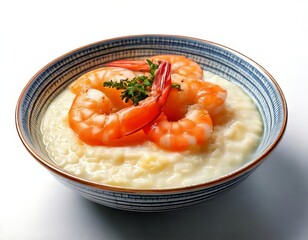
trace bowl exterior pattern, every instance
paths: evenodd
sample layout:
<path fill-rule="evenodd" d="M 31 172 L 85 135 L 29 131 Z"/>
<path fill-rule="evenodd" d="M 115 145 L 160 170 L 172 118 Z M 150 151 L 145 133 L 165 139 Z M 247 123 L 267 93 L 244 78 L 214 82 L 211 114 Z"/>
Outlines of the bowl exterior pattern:
<path fill-rule="evenodd" d="M 23 143 L 31 154 L 42 164 L 54 173 L 60 181 L 77 191 L 87 198 L 105 205 L 128 210 L 143 211 L 155 211 L 179 208 L 202 201 L 236 184 L 248 176 L 267 156 L 274 148 L 282 137 L 286 126 L 287 116 L 287 109 L 285 100 L 281 90 L 276 82 L 268 72 L 252 60 L 233 50 L 215 43 L 187 37 L 159 35 L 139 35 L 112 39 L 99 42 L 79 48 L 56 59 L 44 67 L 32 78 L 23 91 L 18 102 L 16 110 L 16 124 L 19 135 Z M 102 66 L 106 63 L 114 60 L 132 58 L 142 58 L 159 54 L 172 54 L 185 55 L 200 64 L 204 69 L 219 75 L 241 86 L 254 100 L 261 114 L 264 124 L 264 132 L 260 145 L 252 157 L 253 161 L 249 161 L 240 169 L 212 182 L 202 184 L 195 186 L 167 191 L 154 191 L 148 190 L 142 191 L 121 189 L 104 186 L 78 178 L 66 173 L 53 163 L 47 156 L 40 131 L 40 125 L 43 114 L 50 103 L 60 91 L 81 75 L 88 71 Z"/>
<path fill-rule="evenodd" d="M 56 175 L 56 178 L 66 186 L 76 191 L 84 197 L 94 202 L 110 207 L 123 210 L 142 212 L 159 212 L 179 209 L 200 203 L 217 195 L 234 186 L 243 181 L 251 172 L 247 172 L 239 177 L 235 178 L 231 181 L 221 183 L 212 187 L 205 188 L 183 189 L 180 191 L 177 190 L 169 192 L 161 192 L 157 191 L 142 193 L 142 191 L 117 191 L 105 189 L 98 189 L 95 187 L 84 184 Z"/>

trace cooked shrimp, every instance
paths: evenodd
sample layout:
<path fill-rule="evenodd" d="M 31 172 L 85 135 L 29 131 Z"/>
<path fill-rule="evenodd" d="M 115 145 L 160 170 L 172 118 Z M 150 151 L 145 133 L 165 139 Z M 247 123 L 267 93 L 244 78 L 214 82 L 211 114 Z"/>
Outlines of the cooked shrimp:
<path fill-rule="evenodd" d="M 170 120 L 179 119 L 184 116 L 190 106 L 193 105 L 199 109 L 207 110 L 212 117 L 217 114 L 223 109 L 227 94 L 226 90 L 217 85 L 203 80 L 195 79 L 188 79 L 184 80 L 178 81 L 173 82 L 181 85 L 181 89 L 173 88 L 168 97 L 164 111 Z"/>
<path fill-rule="evenodd" d="M 157 63 L 161 61 L 168 61 L 171 65 L 171 71 L 172 77 L 179 77 L 203 79 L 203 71 L 201 67 L 197 63 L 190 59 L 184 56 L 176 55 L 158 55 L 149 58 L 152 62 Z M 108 63 L 107 66 L 112 67 L 121 67 L 136 71 L 148 71 L 150 70 L 149 66 L 145 60 L 119 60 Z"/>
<path fill-rule="evenodd" d="M 70 127 L 72 128 L 82 141 L 90 145 L 107 145 L 113 140 L 118 139 L 136 132 L 157 118 L 161 113 L 164 107 L 171 88 L 170 64 L 166 62 L 162 62 L 157 71 L 152 85 L 151 92 L 149 97 L 139 102 L 139 106 L 131 105 L 118 111 L 114 112 L 112 100 L 107 97 L 105 93 L 96 89 L 92 88 L 79 92 L 75 98 L 69 112 L 68 118 Z"/>
<path fill-rule="evenodd" d="M 151 141 L 155 143 L 162 148 L 172 151 L 182 151 L 187 149 L 205 144 L 210 136 L 212 131 L 212 122 L 210 116 L 206 110 L 201 110 L 190 108 L 187 112 L 185 116 L 177 121 L 169 121 L 166 115 L 162 114 L 154 123 L 149 125 L 144 128 L 144 131 L 148 136 Z"/>
<path fill-rule="evenodd" d="M 115 67 L 102 67 L 104 68 L 99 68 L 86 73 L 80 77 L 70 85 L 70 89 L 73 93 L 78 94 L 92 88 L 103 92 L 107 98 L 114 100 L 112 104 L 114 109 L 121 109 L 126 107 L 132 104 L 131 102 L 126 103 L 121 99 L 120 94 L 121 96 L 121 91 L 114 88 L 110 88 L 104 87 L 103 83 L 112 80 L 117 82 L 123 79 L 132 79 L 136 76 L 135 72 L 127 69 Z"/>
<path fill-rule="evenodd" d="M 197 79 L 186 79 L 175 83 L 181 84 L 181 89 L 173 88 L 170 92 L 162 116 L 161 116 L 148 126 L 144 128 L 144 132 L 148 135 L 149 139 L 161 147 L 173 151 L 181 151 L 205 144 L 211 134 L 213 126 L 211 117 L 219 113 L 223 108 L 226 98 L 227 93 L 224 89 L 217 85 Z"/>
<path fill-rule="evenodd" d="M 103 83 L 111 80 L 116 81 L 118 81 L 124 79 L 131 79 L 135 77 L 135 73 L 132 71 L 128 69 L 117 67 L 102 67 L 104 68 L 99 68 L 91 71 L 84 74 L 75 81 L 70 85 L 70 89 L 73 93 L 77 94 L 90 88 L 93 88 L 102 91 L 108 89 L 103 86 Z"/>

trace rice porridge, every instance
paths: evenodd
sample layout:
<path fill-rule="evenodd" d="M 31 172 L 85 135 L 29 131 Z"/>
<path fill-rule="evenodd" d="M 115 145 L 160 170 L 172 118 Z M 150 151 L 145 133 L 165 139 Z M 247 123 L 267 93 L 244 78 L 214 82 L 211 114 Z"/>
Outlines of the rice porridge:
<path fill-rule="evenodd" d="M 181 152 L 172 152 L 164 150 L 148 140 L 136 145 L 111 147 L 101 146 L 89 146 L 80 141 L 68 124 L 68 113 L 75 96 L 70 90 L 66 89 L 54 99 L 48 108 L 42 120 L 41 129 L 43 140 L 50 158 L 60 167 L 71 174 L 100 183 L 112 186 L 149 189 L 156 189 L 187 186 L 202 183 L 222 176 L 240 167 L 247 161 L 258 145 L 263 131 L 263 125 L 261 117 L 252 99 L 237 85 L 209 72 L 204 72 L 204 80 L 220 85 L 227 90 L 228 94 L 224 110 L 213 120 L 214 126 L 208 145 L 197 149 Z"/>

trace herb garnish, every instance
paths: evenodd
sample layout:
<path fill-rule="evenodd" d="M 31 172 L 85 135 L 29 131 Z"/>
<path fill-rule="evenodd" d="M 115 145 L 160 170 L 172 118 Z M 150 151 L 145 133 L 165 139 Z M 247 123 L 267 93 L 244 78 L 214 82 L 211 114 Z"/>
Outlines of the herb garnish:
<path fill-rule="evenodd" d="M 155 75 L 155 71 L 158 69 L 159 65 L 154 63 L 151 61 L 147 59 L 146 61 L 150 68 L 150 71 L 148 76 L 142 75 L 140 75 L 130 80 L 129 79 L 125 79 L 118 81 L 120 82 L 115 82 L 112 80 L 105 82 L 104 83 L 104 87 L 116 88 L 118 90 L 122 89 L 123 91 L 121 93 L 121 97 L 124 102 L 128 102 L 131 99 L 134 105 L 138 105 L 141 100 L 143 100 L 148 97 L 151 91 L 152 85 Z M 173 84 L 172 87 L 180 88 L 180 85 L 176 84 Z"/>

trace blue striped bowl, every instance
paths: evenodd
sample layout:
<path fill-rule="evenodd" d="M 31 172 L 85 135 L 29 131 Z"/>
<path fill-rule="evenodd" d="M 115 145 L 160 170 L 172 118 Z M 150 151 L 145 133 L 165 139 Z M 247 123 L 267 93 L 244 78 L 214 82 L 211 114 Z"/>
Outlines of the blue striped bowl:
<path fill-rule="evenodd" d="M 27 84 L 21 94 L 16 107 L 16 127 L 22 143 L 34 158 L 51 172 L 62 183 L 78 192 L 83 196 L 91 200 L 110 207 L 134 211 L 160 211 L 176 209 L 201 202 L 230 188 L 243 180 L 259 166 L 273 150 L 281 139 L 286 127 L 287 119 L 287 108 L 285 99 L 281 90 L 274 78 L 262 67 L 252 60 L 236 51 L 221 45 L 207 41 L 188 37 L 160 35 L 139 35 L 106 40 L 91 44 L 72 51 L 54 60 L 41 69 Z M 43 114 L 50 103 L 60 91 L 85 72 L 98 67 L 105 63 L 119 59 L 145 57 L 159 54 L 175 54 L 184 55 L 199 63 L 204 69 L 219 75 L 241 86 L 254 100 L 261 114 L 264 124 L 264 133 L 260 144 L 250 161 L 237 170 L 212 181 L 192 186 L 170 189 L 130 189 L 108 186 L 74 176 L 62 170 L 49 159 L 45 150 L 41 134 L 39 130 Z"/>

